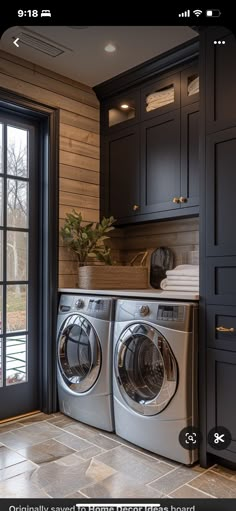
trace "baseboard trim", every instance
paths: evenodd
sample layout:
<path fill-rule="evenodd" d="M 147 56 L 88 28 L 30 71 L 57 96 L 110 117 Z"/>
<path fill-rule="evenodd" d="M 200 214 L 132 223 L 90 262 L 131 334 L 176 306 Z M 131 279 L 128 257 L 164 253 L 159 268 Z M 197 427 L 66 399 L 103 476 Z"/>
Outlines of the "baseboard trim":
<path fill-rule="evenodd" d="M 25 418 L 41 413 L 40 409 L 35 411 L 31 412 L 25 414 L 12 417 L 7 419 L 1 420 L 0 421 L 0 425 L 2 424 L 11 422 L 16 420 Z"/>

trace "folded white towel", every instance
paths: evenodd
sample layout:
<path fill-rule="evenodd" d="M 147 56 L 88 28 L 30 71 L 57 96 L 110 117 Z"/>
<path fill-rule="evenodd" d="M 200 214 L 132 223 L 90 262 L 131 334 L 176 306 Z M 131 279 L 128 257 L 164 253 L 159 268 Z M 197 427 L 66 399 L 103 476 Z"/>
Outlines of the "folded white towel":
<path fill-rule="evenodd" d="M 171 275 L 182 276 L 187 276 L 185 277 L 192 276 L 198 276 L 199 274 L 199 266 L 197 265 L 180 265 L 178 266 L 172 270 L 167 270 L 167 273 L 166 271 L 167 276 Z"/>
<path fill-rule="evenodd" d="M 175 280 L 169 280 L 168 276 L 165 280 L 166 280 L 166 285 L 177 286 L 181 289 L 184 286 L 190 286 L 199 287 L 199 279 L 195 281 L 189 281 L 188 279 L 182 280 L 183 281 L 177 279 L 177 276 Z"/>
<path fill-rule="evenodd" d="M 170 98 L 174 98 L 174 89 L 172 86 L 172 88 L 164 90 L 158 91 L 148 95 L 146 98 L 146 103 L 149 103 L 153 101 L 159 100 L 164 98 L 165 99 Z"/>
<path fill-rule="evenodd" d="M 194 276 L 190 275 L 186 276 L 180 275 L 168 275 L 168 281 L 170 281 L 170 282 L 174 280 L 174 281 L 183 282 L 199 282 L 199 275 Z"/>
<path fill-rule="evenodd" d="M 163 102 L 155 101 L 154 101 L 146 105 L 146 109 L 147 113 L 149 111 L 155 110 L 164 106 L 173 102 L 175 100 L 170 99 L 172 100 L 161 101 Z"/>
<path fill-rule="evenodd" d="M 177 284 L 174 280 L 172 283 L 169 282 L 167 278 L 166 278 L 162 280 L 160 284 L 161 289 L 168 291 L 190 291 L 188 292 L 195 291 L 199 292 L 199 285 L 193 283 L 190 285 L 180 285 L 180 283 L 178 281 Z"/>

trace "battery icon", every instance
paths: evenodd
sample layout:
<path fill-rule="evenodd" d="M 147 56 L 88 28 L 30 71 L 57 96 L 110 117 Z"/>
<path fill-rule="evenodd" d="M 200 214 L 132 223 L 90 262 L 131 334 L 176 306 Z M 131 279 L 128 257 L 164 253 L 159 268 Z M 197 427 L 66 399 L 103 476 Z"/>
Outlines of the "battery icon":
<path fill-rule="evenodd" d="M 206 11 L 206 16 L 209 17 L 218 17 L 222 14 L 221 13 L 219 9 L 210 9 Z"/>

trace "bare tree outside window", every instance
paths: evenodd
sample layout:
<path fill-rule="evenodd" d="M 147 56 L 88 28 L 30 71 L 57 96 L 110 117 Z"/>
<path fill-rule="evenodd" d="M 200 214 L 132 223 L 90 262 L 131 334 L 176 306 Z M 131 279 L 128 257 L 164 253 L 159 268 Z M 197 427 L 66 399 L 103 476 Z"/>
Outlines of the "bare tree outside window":
<path fill-rule="evenodd" d="M 7 221 L 7 317 L 6 328 L 7 332 L 21 332 L 27 329 L 27 286 L 20 283 L 28 280 L 28 179 L 28 134 L 27 130 L 19 129 L 8 125 L 7 130 L 7 172 L 8 176 L 6 185 Z M 20 381 L 26 377 L 26 371 L 23 369 L 26 361 L 26 336 L 19 335 L 18 337 L 8 338 L 7 345 L 7 385 Z M 15 352 L 17 351 L 18 367 L 21 363 L 21 368 L 19 374 L 15 369 Z M 11 281 L 16 284 L 10 285 Z"/>

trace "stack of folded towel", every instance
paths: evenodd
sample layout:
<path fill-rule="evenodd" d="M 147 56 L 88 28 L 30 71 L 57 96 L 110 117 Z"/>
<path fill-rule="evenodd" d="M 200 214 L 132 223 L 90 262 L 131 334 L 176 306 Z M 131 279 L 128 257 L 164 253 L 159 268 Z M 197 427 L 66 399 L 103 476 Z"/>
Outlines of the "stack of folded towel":
<path fill-rule="evenodd" d="M 185 264 L 187 265 L 180 265 L 173 269 L 166 272 L 167 277 L 163 280 L 162 280 L 160 285 L 161 289 L 168 291 L 180 291 L 199 292 L 199 265 L 191 265 Z"/>
<path fill-rule="evenodd" d="M 172 85 L 172 87 L 158 91 L 148 95 L 146 99 L 146 110 L 147 112 L 159 108 L 168 104 L 174 102 L 174 88 Z"/>

